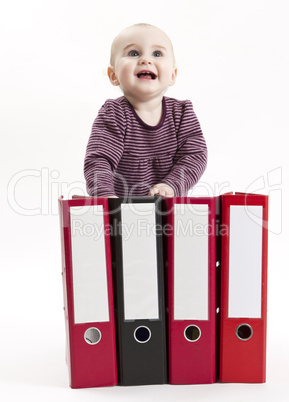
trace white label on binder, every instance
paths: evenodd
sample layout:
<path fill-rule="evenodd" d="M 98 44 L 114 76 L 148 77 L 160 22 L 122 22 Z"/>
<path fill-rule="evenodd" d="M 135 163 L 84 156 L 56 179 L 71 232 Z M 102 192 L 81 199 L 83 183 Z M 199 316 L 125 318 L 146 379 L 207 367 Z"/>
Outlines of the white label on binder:
<path fill-rule="evenodd" d="M 262 227 L 260 222 L 262 222 L 263 212 L 262 206 L 235 206 L 230 206 L 230 229 L 229 252 L 229 306 L 228 317 L 261 318 L 261 300 L 262 278 Z M 252 217 L 252 213 L 257 219 L 258 223 Z"/>
<path fill-rule="evenodd" d="M 210 229 L 208 225 L 208 217 L 209 209 L 207 204 L 175 204 L 174 207 L 174 320 L 208 320 L 208 235 Z"/>
<path fill-rule="evenodd" d="M 94 205 L 86 209 L 84 213 L 79 213 L 79 207 L 70 207 L 71 223 L 71 237 L 73 276 L 73 287 L 75 323 L 102 322 L 109 321 L 108 291 L 107 286 L 107 278 L 103 213 L 103 205 Z"/>
<path fill-rule="evenodd" d="M 156 245 L 156 234 L 155 207 L 155 203 L 141 203 L 131 204 L 121 204 L 121 212 L 122 234 L 124 298 L 124 310 L 125 320 L 146 319 L 159 319 L 158 284 L 157 252 Z"/>

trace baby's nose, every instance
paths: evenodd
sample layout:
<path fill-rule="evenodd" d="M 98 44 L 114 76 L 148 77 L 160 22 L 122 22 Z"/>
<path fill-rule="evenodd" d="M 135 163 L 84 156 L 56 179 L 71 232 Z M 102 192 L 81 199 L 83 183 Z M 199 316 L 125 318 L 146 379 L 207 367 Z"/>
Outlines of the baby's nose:
<path fill-rule="evenodd" d="M 147 65 L 152 64 L 150 59 L 147 57 L 142 57 L 139 61 L 139 63 L 143 65 Z"/>

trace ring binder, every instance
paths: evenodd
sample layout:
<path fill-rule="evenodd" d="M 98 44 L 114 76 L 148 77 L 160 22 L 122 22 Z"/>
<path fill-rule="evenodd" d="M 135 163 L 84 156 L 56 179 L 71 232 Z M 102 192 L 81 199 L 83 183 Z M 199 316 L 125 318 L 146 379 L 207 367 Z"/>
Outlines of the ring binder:
<path fill-rule="evenodd" d="M 164 205 L 168 215 L 163 219 L 169 228 L 166 243 L 165 259 L 167 268 L 168 296 L 168 333 L 169 383 L 178 384 L 213 383 L 216 379 L 216 241 L 215 198 L 194 198 L 190 197 L 180 198 L 165 198 Z"/>
<path fill-rule="evenodd" d="M 236 193 L 222 195 L 222 207 L 223 223 L 228 229 L 226 234 L 222 236 L 221 307 L 220 361 L 220 382 L 262 383 L 266 381 L 266 341 L 267 275 L 268 220 L 268 196 L 251 194 Z"/>
<path fill-rule="evenodd" d="M 118 357 L 118 376 L 120 385 L 161 384 L 167 382 L 166 345 L 165 309 L 162 250 L 162 235 L 155 233 L 161 224 L 160 216 L 157 212 L 157 201 L 159 197 L 139 197 L 126 200 L 122 199 L 109 199 L 110 215 L 110 221 L 111 227 L 120 229 L 111 236 L 112 252 L 112 258 L 115 296 L 117 345 Z"/>
<path fill-rule="evenodd" d="M 108 209 L 107 199 L 85 198 L 76 198 L 72 200 L 59 199 L 59 206 L 61 225 L 63 281 L 66 322 L 67 360 L 69 370 L 70 386 L 74 388 L 95 387 L 113 385 L 117 384 L 117 373 L 113 295 L 113 290 L 111 266 Z M 102 234 L 97 236 L 92 231 L 97 227 L 102 228 Z"/>

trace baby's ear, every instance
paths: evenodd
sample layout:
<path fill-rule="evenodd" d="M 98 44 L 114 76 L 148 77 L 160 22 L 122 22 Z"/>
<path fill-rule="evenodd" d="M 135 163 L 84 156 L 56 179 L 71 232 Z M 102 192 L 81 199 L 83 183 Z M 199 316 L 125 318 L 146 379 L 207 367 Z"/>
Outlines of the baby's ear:
<path fill-rule="evenodd" d="M 111 83 L 115 86 L 119 86 L 120 84 L 118 80 L 115 72 L 114 67 L 110 66 L 109 65 L 107 72 L 109 78 Z"/>
<path fill-rule="evenodd" d="M 177 76 L 177 68 L 174 68 L 172 73 L 172 77 L 170 85 L 171 86 L 175 84 Z"/>

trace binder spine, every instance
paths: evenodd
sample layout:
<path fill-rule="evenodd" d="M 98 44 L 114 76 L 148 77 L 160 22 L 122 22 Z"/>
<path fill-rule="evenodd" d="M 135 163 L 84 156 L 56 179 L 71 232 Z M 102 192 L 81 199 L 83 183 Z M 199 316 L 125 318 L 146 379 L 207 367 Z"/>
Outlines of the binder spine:
<path fill-rule="evenodd" d="M 65 316 L 67 340 L 67 358 L 69 373 L 70 387 L 77 388 L 96 387 L 113 385 L 117 383 L 115 338 L 112 279 L 109 234 L 107 234 L 108 224 L 108 217 L 105 212 L 108 208 L 106 199 L 77 199 L 71 200 L 60 200 L 59 205 L 62 224 L 61 228 L 63 241 L 63 278 L 65 309 Z M 96 237 L 90 230 L 101 224 L 103 232 Z M 81 210 L 79 216 L 77 210 Z"/>
<path fill-rule="evenodd" d="M 125 199 L 109 199 L 110 221 L 112 232 L 111 242 L 112 246 L 112 259 L 115 299 L 116 332 L 117 340 L 118 366 L 119 385 L 161 384 L 167 382 L 166 345 L 165 310 L 162 249 L 161 217 L 155 212 L 157 199 L 152 197 Z M 151 237 L 134 232 L 133 228 L 141 231 L 140 220 L 142 218 L 143 230 L 146 230 L 146 213 L 151 217 L 147 227 L 148 231 L 157 229 L 159 233 L 152 238 Z M 145 212 L 143 217 L 138 218 L 138 210 Z M 125 229 L 128 229 L 129 234 L 125 233 Z"/>
<path fill-rule="evenodd" d="M 168 219 L 168 226 L 173 229 L 167 237 L 168 244 L 167 248 L 168 270 L 168 295 L 169 325 L 168 329 L 169 343 L 169 383 L 175 384 L 215 383 L 216 365 L 216 256 L 215 231 L 215 199 L 192 198 L 176 199 L 167 199 Z"/>
<path fill-rule="evenodd" d="M 63 211 L 67 210 L 67 202 L 59 198 L 58 207 L 59 205 L 60 228 L 61 250 L 61 270 L 63 290 L 63 305 L 65 328 L 65 337 L 66 335 L 65 344 L 65 357 L 68 368 L 69 378 L 69 385 L 73 381 L 71 377 L 71 372 L 70 368 L 72 364 L 71 360 L 70 347 L 70 327 L 69 323 L 68 300 L 68 292 L 67 288 L 69 283 L 67 276 L 67 270 L 66 268 L 69 263 L 70 254 L 69 251 L 71 248 L 69 244 L 70 239 L 69 237 L 67 219 L 66 215 Z"/>
<path fill-rule="evenodd" d="M 260 195 L 236 193 L 235 195 L 226 195 L 222 196 L 223 225 L 227 227 L 227 233 L 222 236 L 221 312 L 220 355 L 220 381 L 225 382 L 254 383 L 261 383 L 266 381 L 266 345 L 267 303 L 267 260 L 268 238 L 268 196 Z"/>

